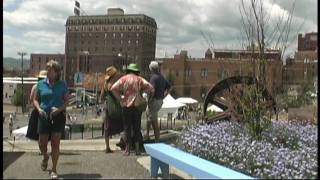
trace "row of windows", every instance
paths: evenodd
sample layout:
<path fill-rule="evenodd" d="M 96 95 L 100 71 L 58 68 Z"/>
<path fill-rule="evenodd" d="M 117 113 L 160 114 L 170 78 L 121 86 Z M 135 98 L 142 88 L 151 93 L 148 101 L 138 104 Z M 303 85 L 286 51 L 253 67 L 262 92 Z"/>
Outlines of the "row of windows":
<path fill-rule="evenodd" d="M 153 28 L 142 26 L 136 25 L 138 26 L 133 26 L 129 25 L 131 26 L 69 26 L 67 27 L 67 31 L 103 31 L 101 32 L 110 31 L 139 31 L 141 30 L 145 32 L 155 34 L 156 30 Z"/>
<path fill-rule="evenodd" d="M 223 79 L 227 77 L 229 73 L 227 73 L 229 72 L 223 69 L 219 69 L 217 73 L 217 75 L 219 79 Z M 200 77 L 205 78 L 209 77 L 208 76 L 208 69 L 206 68 L 202 68 L 200 72 Z M 186 69 L 185 72 L 185 76 L 186 78 L 190 78 L 191 77 L 193 73 L 191 69 Z M 239 70 L 235 70 L 234 73 L 235 76 L 240 75 L 240 71 Z M 176 74 L 176 77 L 180 76 L 179 75 L 179 70 L 177 70 L 175 74 Z"/>
<path fill-rule="evenodd" d="M 69 48 L 69 52 L 72 51 L 76 53 L 76 52 L 81 51 L 79 52 L 88 51 L 90 53 L 102 51 L 110 51 L 115 52 L 120 51 L 118 52 L 127 51 L 135 51 L 135 53 L 138 49 L 137 47 L 133 48 L 128 47 L 124 48 L 120 47 L 121 48 L 111 47 L 106 47 L 102 48 L 96 47 L 92 48 L 88 47 L 90 48 L 80 48 L 80 49 L 76 47 L 72 48 Z"/>
<path fill-rule="evenodd" d="M 67 24 L 73 25 L 86 24 L 112 24 L 116 23 L 129 24 L 136 24 L 145 23 L 147 24 L 156 26 L 156 23 L 152 20 L 147 18 L 141 19 L 143 18 L 107 18 L 105 19 L 83 19 L 71 20 L 67 21 Z"/>
<path fill-rule="evenodd" d="M 99 39 L 104 37 L 104 39 L 112 38 L 115 39 L 117 38 L 117 36 L 121 38 L 131 38 L 131 35 L 133 34 L 121 33 L 105 33 L 103 34 L 99 33 L 95 33 L 95 38 Z M 93 34 L 91 33 L 82 33 L 81 36 L 82 38 L 89 37 L 93 37 Z M 137 33 L 135 35 L 136 38 L 139 38 L 141 34 Z M 74 38 L 78 39 L 78 37 L 76 36 L 70 36 L 70 38 Z"/>
<path fill-rule="evenodd" d="M 59 59 L 55 58 L 45 57 L 46 61 L 46 63 L 50 61 L 48 60 L 55 60 L 59 62 L 63 62 L 63 59 L 61 58 Z M 42 62 L 41 61 L 41 57 L 38 57 L 38 63 Z M 35 59 L 32 58 L 32 63 L 33 61 L 34 60 L 35 62 Z"/>
<path fill-rule="evenodd" d="M 138 46 L 139 44 L 139 40 L 123 40 L 121 39 L 120 41 L 112 40 L 106 41 L 108 40 L 100 41 L 96 41 L 92 42 L 92 44 L 96 44 L 97 45 L 102 43 L 106 46 L 108 46 L 108 44 L 115 45 L 113 44 L 117 44 L 117 42 L 121 44 L 122 45 L 126 45 L 130 46 L 130 45 L 134 46 L 134 45 Z M 87 41 L 81 40 L 81 45 L 87 44 L 90 45 L 91 43 L 91 41 Z M 72 43 L 76 45 L 77 44 L 75 41 Z"/>

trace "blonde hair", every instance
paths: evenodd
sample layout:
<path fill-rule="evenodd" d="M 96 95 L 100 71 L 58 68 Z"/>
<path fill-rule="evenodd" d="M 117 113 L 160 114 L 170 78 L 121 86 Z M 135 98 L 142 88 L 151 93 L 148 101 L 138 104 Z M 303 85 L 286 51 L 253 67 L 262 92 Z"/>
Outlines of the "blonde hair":
<path fill-rule="evenodd" d="M 54 60 L 50 60 L 46 65 L 47 72 L 48 71 L 52 68 L 56 73 L 57 71 L 58 77 L 57 75 L 57 80 L 59 80 L 61 75 L 61 65 L 59 64 L 60 63 Z"/>

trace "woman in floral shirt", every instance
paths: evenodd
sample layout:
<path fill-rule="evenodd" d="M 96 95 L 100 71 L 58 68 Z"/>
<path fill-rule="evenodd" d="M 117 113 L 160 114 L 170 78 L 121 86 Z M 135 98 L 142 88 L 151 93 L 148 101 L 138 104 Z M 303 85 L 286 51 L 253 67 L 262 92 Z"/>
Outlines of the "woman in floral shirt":
<path fill-rule="evenodd" d="M 148 97 L 153 96 L 154 90 L 153 86 L 147 81 L 143 78 L 139 76 L 139 70 L 136 64 L 129 64 L 127 68 L 127 74 L 119 79 L 111 88 L 111 90 L 115 96 L 120 102 L 123 109 L 123 120 L 124 126 L 125 140 L 126 146 L 124 155 L 130 155 L 131 133 L 131 127 L 133 130 L 133 139 L 135 143 L 135 149 L 136 155 L 140 155 L 139 146 L 139 142 L 142 141 L 140 134 L 141 128 L 141 116 L 142 112 L 135 106 L 135 101 L 139 93 L 145 92 L 149 95 Z"/>

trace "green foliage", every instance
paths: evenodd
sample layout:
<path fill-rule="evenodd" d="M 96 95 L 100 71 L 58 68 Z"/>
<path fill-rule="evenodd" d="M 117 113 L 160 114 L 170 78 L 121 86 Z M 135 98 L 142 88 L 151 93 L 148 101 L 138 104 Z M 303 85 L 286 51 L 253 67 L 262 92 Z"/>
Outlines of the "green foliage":
<path fill-rule="evenodd" d="M 297 108 L 305 105 L 309 105 L 313 103 L 316 99 L 318 97 L 314 97 L 313 98 L 312 93 L 315 93 L 315 89 L 312 81 L 306 81 L 301 84 L 300 83 L 300 88 L 298 91 L 298 93 L 297 98 L 289 96 L 288 93 L 288 88 L 282 88 L 278 93 L 276 96 L 277 106 L 280 109 L 287 109 L 288 107 Z"/>
<path fill-rule="evenodd" d="M 242 96 L 240 96 L 240 105 L 237 110 L 241 113 L 243 122 L 244 122 L 250 135 L 255 139 L 260 140 L 262 136 L 261 135 L 262 131 L 269 126 L 270 126 L 271 122 L 271 118 L 268 114 L 268 110 L 265 103 L 265 99 L 263 98 L 262 91 L 259 90 L 258 86 L 254 85 L 250 85 L 252 86 L 244 86 L 244 90 Z"/>
<path fill-rule="evenodd" d="M 22 93 L 22 89 L 23 88 L 19 87 L 16 89 L 16 93 L 14 95 L 12 99 L 12 103 L 16 106 L 22 106 L 22 96 L 23 94 L 24 96 L 26 101 L 26 96 L 25 92 L 24 94 Z"/>
<path fill-rule="evenodd" d="M 216 115 L 216 112 L 214 111 L 209 110 L 208 112 L 207 110 L 207 116 L 210 120 L 210 117 L 212 117 Z"/>

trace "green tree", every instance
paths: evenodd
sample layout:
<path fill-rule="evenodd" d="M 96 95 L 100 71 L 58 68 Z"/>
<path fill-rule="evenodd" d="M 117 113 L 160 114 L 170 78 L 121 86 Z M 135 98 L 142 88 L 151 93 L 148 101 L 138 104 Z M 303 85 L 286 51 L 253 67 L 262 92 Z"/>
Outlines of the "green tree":
<path fill-rule="evenodd" d="M 16 106 L 22 106 L 23 99 L 22 101 L 23 95 L 24 97 L 24 102 L 25 104 L 27 99 L 27 95 L 26 93 L 22 93 L 22 89 L 19 85 L 19 87 L 17 87 L 16 91 L 12 99 L 12 104 L 14 104 Z"/>
<path fill-rule="evenodd" d="M 271 120 L 270 109 L 268 109 L 268 103 L 263 97 L 262 93 L 268 86 L 268 80 L 266 76 L 266 52 L 268 47 L 275 47 L 275 49 L 280 49 L 280 59 L 283 59 L 284 54 L 288 45 L 289 34 L 290 34 L 293 12 L 295 5 L 295 0 L 293 3 L 291 8 L 286 15 L 281 18 L 276 22 L 270 22 L 270 12 L 265 8 L 264 1 L 260 0 L 241 0 L 240 10 L 242 27 L 241 25 L 242 43 L 243 47 L 251 51 L 251 60 L 253 76 L 257 81 L 254 85 L 250 86 L 244 87 L 242 95 L 238 98 L 239 108 L 238 108 L 243 119 L 247 126 L 249 131 L 254 138 L 260 139 L 262 130 L 271 124 Z"/>

